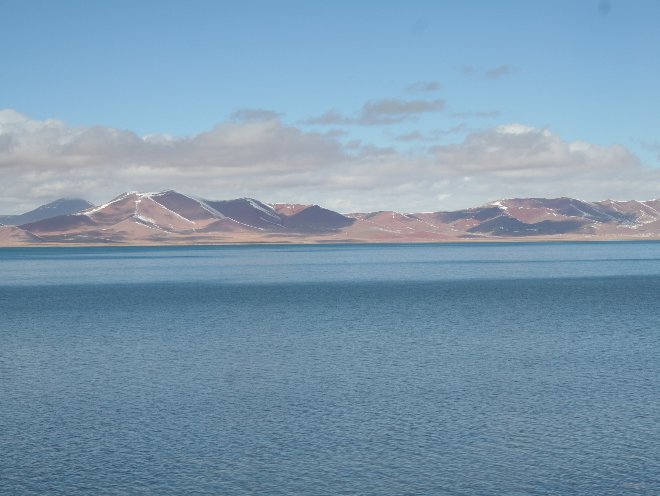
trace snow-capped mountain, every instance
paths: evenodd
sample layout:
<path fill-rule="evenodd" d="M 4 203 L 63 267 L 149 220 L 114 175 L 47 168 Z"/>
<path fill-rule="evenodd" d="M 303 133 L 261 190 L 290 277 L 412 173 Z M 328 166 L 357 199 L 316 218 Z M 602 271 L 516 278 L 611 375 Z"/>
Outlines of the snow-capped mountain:
<path fill-rule="evenodd" d="M 308 233 L 326 233 L 354 223 L 353 219 L 314 205 L 307 206 L 290 215 L 280 215 L 270 206 L 257 200 L 246 198 L 224 201 L 210 201 L 187 196 L 172 190 L 154 193 L 127 192 L 101 205 L 88 208 L 78 213 L 53 217 L 21 225 L 21 229 L 53 242 L 148 242 L 168 243 L 201 242 L 230 242 L 235 238 L 258 241 L 261 235 L 275 235 L 280 237 L 299 236 Z"/>
<path fill-rule="evenodd" d="M 569 198 L 521 198 L 501 200 L 477 207 L 449 212 L 401 213 L 390 211 L 342 214 L 314 205 L 290 204 L 270 204 L 251 198 L 227 200 L 207 200 L 169 190 L 155 193 L 127 192 L 101 205 L 92 206 L 86 201 L 84 210 L 58 215 L 58 208 L 41 207 L 32 212 L 51 212 L 55 214 L 12 227 L 0 226 L 0 246 L 25 244 L 58 243 L 181 244 L 209 243 L 282 242 L 425 242 L 513 239 L 660 239 L 660 200 L 587 202 Z"/>

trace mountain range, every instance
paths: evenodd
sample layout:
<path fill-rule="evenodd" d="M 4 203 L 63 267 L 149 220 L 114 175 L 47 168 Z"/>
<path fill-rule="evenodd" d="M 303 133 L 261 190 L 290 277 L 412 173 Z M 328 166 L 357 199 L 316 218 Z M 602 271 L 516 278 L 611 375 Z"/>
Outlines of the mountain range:
<path fill-rule="evenodd" d="M 21 215 L 0 216 L 0 246 L 63 244 L 163 244 L 283 243 L 421 242 L 485 241 L 502 240 L 597 240 L 660 239 L 660 200 L 638 201 L 606 201 L 589 202 L 568 198 L 521 198 L 501 200 L 477 207 L 447 212 L 400 213 L 392 211 L 342 214 L 317 205 L 266 203 L 251 198 L 217 201 L 206 200 L 169 190 L 155 193 L 127 192 L 104 204 L 96 206 L 81 199 L 61 199 Z"/>
<path fill-rule="evenodd" d="M 0 224 L 16 226 L 35 222 L 57 216 L 75 213 L 94 206 L 93 204 L 85 200 L 79 199 L 73 199 L 63 198 L 41 206 L 31 211 L 18 215 L 0 215 Z"/>

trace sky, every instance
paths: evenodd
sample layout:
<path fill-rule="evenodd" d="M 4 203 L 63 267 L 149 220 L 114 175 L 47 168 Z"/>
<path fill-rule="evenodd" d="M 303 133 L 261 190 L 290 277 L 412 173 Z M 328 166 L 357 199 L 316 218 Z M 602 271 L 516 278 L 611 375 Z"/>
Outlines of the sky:
<path fill-rule="evenodd" d="M 171 189 L 213 200 L 250 196 L 268 202 L 316 203 L 343 212 L 394 210 L 406 212 L 448 210 L 478 205 L 503 198 L 569 196 L 587 200 L 660 198 L 660 2 L 656 0 L 482 1 L 308 1 L 100 0 L 0 0 L 0 195 L 0 214 L 19 213 L 61 197 L 82 197 L 98 204 L 128 190 L 151 191 Z"/>

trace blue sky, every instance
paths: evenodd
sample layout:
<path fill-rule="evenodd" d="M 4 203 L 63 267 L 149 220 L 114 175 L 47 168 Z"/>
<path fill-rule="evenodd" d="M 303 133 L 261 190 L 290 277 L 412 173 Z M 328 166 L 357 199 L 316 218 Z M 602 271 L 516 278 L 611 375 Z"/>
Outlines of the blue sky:
<path fill-rule="evenodd" d="M 563 143 L 582 142 L 605 148 L 620 145 L 649 173 L 659 168 L 660 117 L 659 1 L 646 1 L 336 1 L 66 1 L 0 0 L 2 11 L 0 43 L 5 48 L 0 65 L 0 109 L 11 109 L 35 123 L 55 119 L 68 129 L 108 128 L 129 131 L 140 137 L 153 134 L 181 138 L 204 134 L 220 124 L 246 120 L 244 109 L 272 111 L 278 125 L 307 136 L 327 133 L 345 153 L 358 148 L 362 157 L 369 146 L 392 151 L 400 168 L 423 174 L 414 164 L 439 148 L 457 146 L 473 136 L 513 124 L 551 134 Z M 435 203 L 453 196 L 451 206 L 508 194 L 543 193 L 536 188 L 482 189 L 462 196 L 434 191 Z M 337 195 L 336 207 L 360 207 L 361 189 L 350 185 Z M 34 199 L 82 187 L 47 173 L 48 180 L 63 187 L 41 187 Z M 314 180 L 297 188 L 263 188 L 256 192 L 277 196 L 314 190 Z M 401 196 L 375 187 L 372 207 Z M 229 187 L 226 194 L 250 194 L 248 181 Z M 612 185 L 593 189 L 593 195 L 620 192 Z M 332 187 L 321 191 L 323 200 L 333 202 Z M 123 180 L 110 183 L 130 188 L 128 172 Z M 107 194 L 88 182 L 92 195 Z M 15 157 L 6 159 L 6 168 L 19 165 Z M 252 112 L 250 121 L 268 114 Z M 201 194 L 212 193 L 189 182 Z M 636 190 L 629 184 L 620 194 Z M 140 177 L 136 186 L 149 185 Z M 227 178 L 226 170 L 213 176 Z M 333 167 L 331 160 L 320 167 Z"/>

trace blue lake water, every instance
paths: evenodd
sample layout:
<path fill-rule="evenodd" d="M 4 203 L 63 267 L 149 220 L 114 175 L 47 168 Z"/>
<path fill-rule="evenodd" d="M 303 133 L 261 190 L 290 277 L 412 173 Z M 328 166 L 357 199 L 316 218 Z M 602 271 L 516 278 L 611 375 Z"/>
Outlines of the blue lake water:
<path fill-rule="evenodd" d="M 419 495 L 660 495 L 660 242 L 634 243 L 539 243 L 499 244 L 0 249 L 0 494 Z"/>

